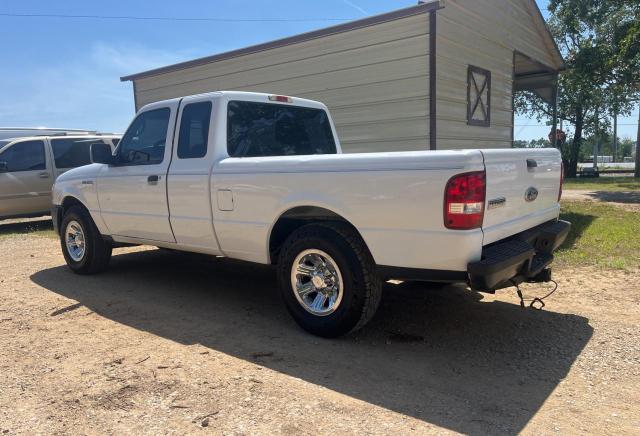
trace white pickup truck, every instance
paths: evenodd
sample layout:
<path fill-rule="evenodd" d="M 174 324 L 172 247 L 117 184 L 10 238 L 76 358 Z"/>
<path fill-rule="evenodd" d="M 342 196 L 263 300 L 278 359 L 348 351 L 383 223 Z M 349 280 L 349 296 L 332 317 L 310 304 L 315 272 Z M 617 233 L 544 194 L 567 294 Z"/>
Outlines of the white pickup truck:
<path fill-rule="evenodd" d="M 148 245 L 276 265 L 282 297 L 293 318 L 307 331 L 326 337 L 335 337 L 360 328 L 372 317 L 380 303 L 382 280 L 392 279 L 467 283 L 474 290 L 489 292 L 525 281 L 549 281 L 552 252 L 564 241 L 571 224 L 558 220 L 562 180 L 560 152 L 553 149 L 433 151 L 343 154 L 326 106 L 318 102 L 284 96 L 236 92 L 216 92 L 152 103 L 139 111 L 113 154 L 108 146 L 92 145 L 93 164 L 69 171 L 57 179 L 54 189 L 52 213 L 66 262 L 76 274 L 96 273 L 107 267 L 113 247 L 129 244 Z"/>

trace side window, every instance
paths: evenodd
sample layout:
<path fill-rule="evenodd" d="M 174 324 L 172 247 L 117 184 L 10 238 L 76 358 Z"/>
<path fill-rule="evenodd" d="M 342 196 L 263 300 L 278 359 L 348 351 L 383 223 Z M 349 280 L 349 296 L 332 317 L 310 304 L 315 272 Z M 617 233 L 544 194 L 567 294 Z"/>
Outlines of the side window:
<path fill-rule="evenodd" d="M 249 102 L 243 101 L 232 101 L 228 103 L 227 126 L 227 141 L 228 153 L 232 157 L 276 156 L 297 155 L 336 154 L 336 146 L 328 115 L 324 110 L 311 108 L 278 104 Z"/>
<path fill-rule="evenodd" d="M 85 138 L 62 138 L 58 139 L 50 139 L 54 155 L 55 166 L 58 168 L 73 168 L 90 164 L 91 163 L 90 154 L 90 148 L 91 144 L 102 143 L 102 140 L 94 138 L 85 139 Z"/>
<path fill-rule="evenodd" d="M 27 171 L 46 170 L 46 165 L 44 143 L 43 141 L 36 140 L 32 141 L 19 142 L 14 144 L 0 154 L 0 162 L 6 163 L 8 172 L 18 172 Z"/>
<path fill-rule="evenodd" d="M 127 165 L 139 165 L 158 164 L 162 162 L 164 158 L 166 139 L 170 114 L 170 108 L 162 108 L 145 112 L 141 114 L 136 118 L 119 143 L 118 152 L 118 160 L 120 164 Z"/>
<path fill-rule="evenodd" d="M 467 112 L 467 124 L 475 126 L 490 127 L 490 111 L 491 89 L 491 72 L 481 68 L 469 65 L 468 70 L 467 101 L 468 105 Z"/>
<path fill-rule="evenodd" d="M 180 124 L 178 147 L 177 153 L 179 159 L 203 158 L 207 153 L 207 147 L 212 107 L 212 102 L 191 103 L 184 107 Z"/>

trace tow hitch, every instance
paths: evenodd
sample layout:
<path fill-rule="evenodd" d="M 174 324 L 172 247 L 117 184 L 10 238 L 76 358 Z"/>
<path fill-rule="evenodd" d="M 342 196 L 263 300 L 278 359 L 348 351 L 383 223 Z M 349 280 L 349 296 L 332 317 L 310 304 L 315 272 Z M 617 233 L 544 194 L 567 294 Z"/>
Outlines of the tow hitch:
<path fill-rule="evenodd" d="M 529 280 L 525 283 L 553 283 L 553 289 L 542 297 L 527 298 L 525 299 L 517 281 L 513 281 L 512 284 L 516 289 L 517 294 L 520 300 L 520 305 L 523 310 L 526 306 L 525 302 L 529 302 L 529 307 L 538 310 L 542 310 L 545 306 L 544 300 L 553 294 L 558 288 L 558 283 L 551 279 L 551 268 L 546 268 L 537 275 Z"/>

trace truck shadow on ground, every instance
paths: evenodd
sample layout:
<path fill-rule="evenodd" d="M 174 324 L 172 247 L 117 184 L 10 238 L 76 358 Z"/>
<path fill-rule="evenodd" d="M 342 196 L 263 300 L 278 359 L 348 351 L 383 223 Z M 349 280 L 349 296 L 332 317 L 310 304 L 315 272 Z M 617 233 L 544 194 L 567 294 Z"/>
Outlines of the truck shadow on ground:
<path fill-rule="evenodd" d="M 566 239 L 559 248 L 560 251 L 564 251 L 572 249 L 582 236 L 585 231 L 592 225 L 596 218 L 595 216 L 576 212 L 561 212 L 560 219 L 568 221 L 571 223 L 571 229 Z"/>
<path fill-rule="evenodd" d="M 63 266 L 37 272 L 31 278 L 34 282 L 56 293 L 75 300 L 108 319 L 184 344 L 199 344 L 310 382 L 375 405 L 462 433 L 517 433 L 524 427 L 564 377 L 594 332 L 584 317 L 547 311 L 522 310 L 518 305 L 501 302 L 482 303 L 482 296 L 458 286 L 432 286 L 424 284 L 386 285 L 380 312 L 362 332 L 337 340 L 324 340 L 306 334 L 290 319 L 279 297 L 273 268 L 202 256 L 152 250 L 143 252 L 115 255 L 109 271 L 99 276 L 75 276 Z"/>

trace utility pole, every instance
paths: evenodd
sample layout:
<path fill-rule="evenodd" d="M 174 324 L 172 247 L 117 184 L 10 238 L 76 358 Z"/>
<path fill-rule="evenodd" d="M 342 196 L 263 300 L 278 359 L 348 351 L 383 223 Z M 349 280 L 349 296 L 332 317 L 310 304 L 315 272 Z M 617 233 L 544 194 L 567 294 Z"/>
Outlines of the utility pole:
<path fill-rule="evenodd" d="M 635 175 L 634 173 L 635 178 L 640 178 L 640 105 L 639 103 L 638 110 L 638 116 L 637 137 L 636 147 L 635 166 Z"/>
<path fill-rule="evenodd" d="M 553 148 L 557 148 L 557 141 L 558 133 L 557 129 L 558 119 L 558 112 L 557 108 L 558 104 L 558 93 L 557 78 L 556 74 L 555 84 L 553 90 L 553 97 L 552 95 L 553 103 L 552 128 L 552 133 L 553 135 L 552 140 L 552 144 L 551 144 Z"/>
<path fill-rule="evenodd" d="M 617 126 L 617 119 L 618 115 L 617 110 L 614 110 L 613 131 L 613 162 L 617 162 L 616 158 L 618 153 L 618 147 Z"/>
<path fill-rule="evenodd" d="M 600 108 L 596 107 L 595 116 L 596 127 L 595 134 L 593 149 L 593 167 L 595 171 L 598 171 L 598 158 L 599 140 L 600 136 L 599 135 L 599 109 Z"/>

